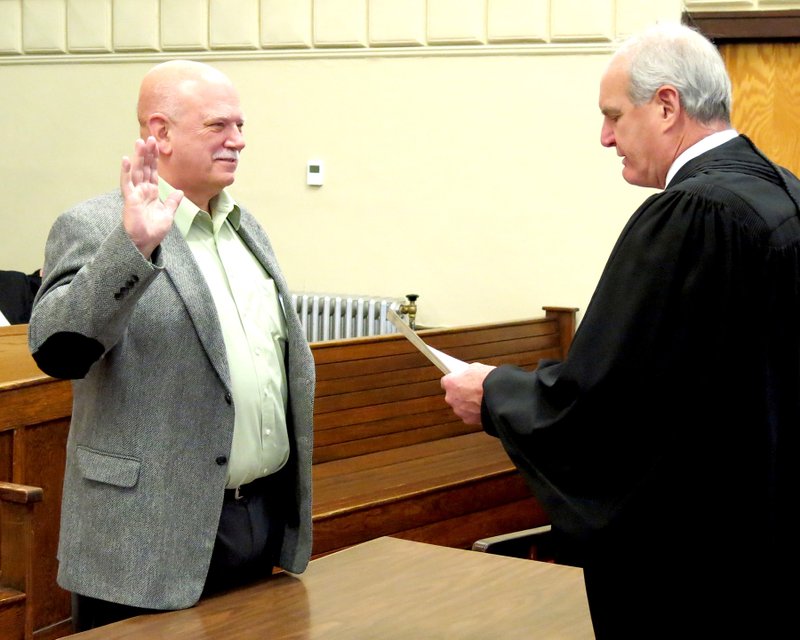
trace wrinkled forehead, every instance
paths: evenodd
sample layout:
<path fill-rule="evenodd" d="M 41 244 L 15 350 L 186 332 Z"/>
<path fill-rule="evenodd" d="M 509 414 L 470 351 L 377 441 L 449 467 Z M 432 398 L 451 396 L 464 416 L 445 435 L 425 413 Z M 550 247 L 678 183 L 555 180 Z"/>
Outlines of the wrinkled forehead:
<path fill-rule="evenodd" d="M 214 118 L 232 119 L 241 120 L 243 116 L 238 93 L 232 83 L 226 79 L 211 78 L 188 78 L 181 82 L 177 88 L 177 92 L 179 112 L 183 115 L 193 114 L 203 119 Z"/>

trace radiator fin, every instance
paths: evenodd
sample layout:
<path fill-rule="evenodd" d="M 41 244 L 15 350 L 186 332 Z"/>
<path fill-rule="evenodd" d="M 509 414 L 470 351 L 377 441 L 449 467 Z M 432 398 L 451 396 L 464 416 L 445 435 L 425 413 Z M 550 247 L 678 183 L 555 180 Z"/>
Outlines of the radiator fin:
<path fill-rule="evenodd" d="M 291 293 L 292 306 L 298 315 L 308 342 L 314 342 L 397 333 L 396 327 L 387 318 L 388 310 L 394 306 L 395 310 L 402 303 L 404 299 L 373 296 L 345 295 L 306 293 Z"/>

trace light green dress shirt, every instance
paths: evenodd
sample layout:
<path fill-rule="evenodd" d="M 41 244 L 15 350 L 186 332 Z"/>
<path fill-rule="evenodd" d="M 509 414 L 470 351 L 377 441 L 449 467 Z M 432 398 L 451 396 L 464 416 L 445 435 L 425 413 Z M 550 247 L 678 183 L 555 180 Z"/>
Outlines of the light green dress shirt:
<path fill-rule="evenodd" d="M 184 197 L 176 212 L 174 223 L 187 242 L 211 292 L 219 318 L 229 366 L 235 415 L 233 440 L 229 458 L 227 487 L 234 488 L 275 472 L 287 462 L 290 448 L 286 422 L 288 395 L 285 365 L 287 331 L 283 312 L 273 280 L 238 235 L 241 213 L 237 205 L 227 192 L 223 191 L 211 201 L 211 215 Z M 165 199 L 174 188 L 160 178 L 160 199 Z"/>

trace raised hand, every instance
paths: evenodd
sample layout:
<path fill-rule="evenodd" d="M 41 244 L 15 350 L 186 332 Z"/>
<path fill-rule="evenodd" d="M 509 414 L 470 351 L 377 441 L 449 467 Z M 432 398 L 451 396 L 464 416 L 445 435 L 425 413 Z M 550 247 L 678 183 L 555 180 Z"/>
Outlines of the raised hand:
<path fill-rule="evenodd" d="M 134 244 L 145 258 L 149 259 L 153 252 L 169 231 L 173 223 L 175 212 L 184 194 L 180 191 L 175 191 L 162 203 L 159 198 L 157 165 L 158 161 L 158 147 L 155 139 L 151 136 L 145 141 L 137 139 L 132 159 L 126 156 L 122 158 L 120 181 L 120 188 L 124 199 L 123 226 Z"/>

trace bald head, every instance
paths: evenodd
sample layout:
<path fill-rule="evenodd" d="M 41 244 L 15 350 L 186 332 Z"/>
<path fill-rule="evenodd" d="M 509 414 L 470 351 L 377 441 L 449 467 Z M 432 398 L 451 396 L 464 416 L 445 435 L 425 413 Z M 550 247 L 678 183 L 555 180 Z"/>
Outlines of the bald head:
<path fill-rule="evenodd" d="M 206 211 L 211 211 L 210 201 L 226 187 L 233 183 L 240 152 L 245 146 L 242 130 L 244 122 L 237 91 L 228 77 L 214 67 L 193 61 L 177 60 L 157 65 L 146 74 L 141 84 L 137 111 L 142 139 L 155 138 L 158 150 L 158 175 L 174 188 L 182 190 L 189 201 Z"/>
<path fill-rule="evenodd" d="M 186 60 L 172 60 L 155 66 L 145 75 L 141 83 L 137 108 L 137 114 L 142 138 L 145 139 L 150 134 L 148 122 L 153 113 L 159 113 L 173 120 L 180 119 L 186 105 L 186 98 L 196 93 L 199 87 L 204 84 L 218 84 L 232 86 L 230 79 L 219 70 L 204 63 Z"/>

